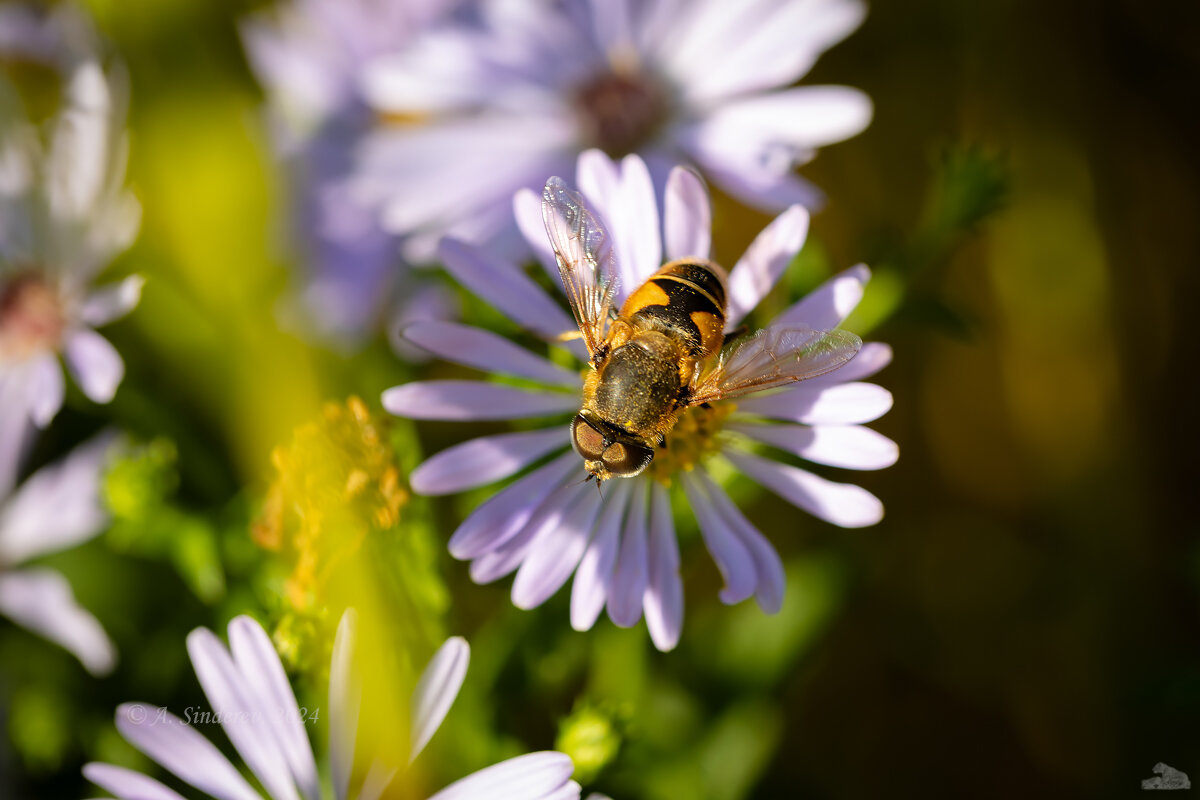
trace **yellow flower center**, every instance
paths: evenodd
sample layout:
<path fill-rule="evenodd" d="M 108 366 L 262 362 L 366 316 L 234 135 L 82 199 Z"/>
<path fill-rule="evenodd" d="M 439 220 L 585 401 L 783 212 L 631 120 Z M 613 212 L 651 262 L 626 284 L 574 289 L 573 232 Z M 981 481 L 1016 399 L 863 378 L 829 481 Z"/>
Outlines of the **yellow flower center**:
<path fill-rule="evenodd" d="M 655 456 L 646 473 L 665 486 L 670 486 L 674 475 L 681 471 L 692 471 L 695 466 L 721 450 L 719 438 L 725 419 L 736 410 L 736 405 L 728 401 L 707 407 L 692 406 L 682 412 L 675 426 L 666 438 L 666 447 L 656 449 Z"/>

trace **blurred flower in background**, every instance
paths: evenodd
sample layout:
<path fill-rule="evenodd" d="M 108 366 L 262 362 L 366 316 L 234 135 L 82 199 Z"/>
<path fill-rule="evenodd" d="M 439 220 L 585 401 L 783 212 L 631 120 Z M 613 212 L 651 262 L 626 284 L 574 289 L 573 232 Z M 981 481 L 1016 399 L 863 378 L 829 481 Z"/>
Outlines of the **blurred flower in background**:
<path fill-rule="evenodd" d="M 363 69 L 363 89 L 378 118 L 362 151 L 358 178 L 363 196 L 382 204 L 385 229 L 406 235 L 405 253 L 417 261 L 432 259 L 443 234 L 518 254 L 521 247 L 506 202 L 521 187 L 540 188 L 548 175 L 568 173 L 578 152 L 598 147 L 616 158 L 634 152 L 644 156 L 660 192 L 670 167 L 681 161 L 694 164 L 723 189 L 759 209 L 779 211 L 793 204 L 815 205 L 821 195 L 792 170 L 813 157 L 818 147 L 851 137 L 866 128 L 872 113 L 869 98 L 855 89 L 829 86 L 786 88 L 807 73 L 820 54 L 856 29 L 865 8 L 853 0 L 723 2 L 719 0 L 615 2 L 497 0 L 480 4 L 478 19 L 433 27 L 402 51 L 382 54 Z"/>
<path fill-rule="evenodd" d="M 238 616 L 230 624 L 228 649 L 208 629 L 199 627 L 188 636 L 188 652 L 211 709 L 246 765 L 274 800 L 356 797 L 365 800 L 380 798 L 399 772 L 419 755 L 450 710 L 466 676 L 470 648 L 460 636 L 448 639 L 433 657 L 415 687 L 411 703 L 410 748 L 406 757 L 397 752 L 369 753 L 370 766 L 353 796 L 350 789 L 359 739 L 359 718 L 364 690 L 355 660 L 356 617 L 352 610 L 343 615 L 334 642 L 327 707 L 332 795 L 323 792 L 305 724 L 321 720 L 321 709 L 301 709 L 267 633 L 252 617 Z M 259 798 L 239 770 L 187 721 L 163 709 L 128 702 L 117 709 L 116 726 L 130 743 L 188 784 L 217 798 Z M 573 768 L 570 758 L 561 753 L 541 752 L 514 758 L 468 776 L 438 792 L 430 800 L 566 800 L 579 797 L 580 787 L 570 779 Z M 152 797 L 176 798 L 180 796 L 149 776 L 112 764 L 94 763 L 84 766 L 85 777 L 123 800 Z"/>
<path fill-rule="evenodd" d="M 765 611 L 778 612 L 783 600 L 784 572 L 778 554 L 714 479 L 732 467 L 801 509 L 837 526 L 858 527 L 878 523 L 884 511 L 878 499 L 858 486 L 833 482 L 798 467 L 753 453 L 762 444 L 815 463 L 850 469 L 880 469 L 896 462 L 896 444 L 861 425 L 882 416 L 892 405 L 889 391 L 861 381 L 890 363 L 891 349 L 871 342 L 852 361 L 829 373 L 771 393 L 687 408 L 647 470 L 637 477 L 611 481 L 607 498 L 583 482 L 580 457 L 569 450 L 566 420 L 549 428 L 477 438 L 439 453 L 412 472 L 412 489 L 425 494 L 450 494 L 505 479 L 546 456 L 567 450 L 480 505 L 455 532 L 448 545 L 454 557 L 472 560 L 471 577 L 484 584 L 517 570 L 512 591 L 513 604 L 528 609 L 544 603 L 574 573 L 570 619 L 576 630 L 590 629 L 605 606 L 616 625 L 631 626 L 644 614 L 655 645 L 666 651 L 676 646 L 682 626 L 683 596 L 669 487 L 681 486 L 726 584 L 720 599 L 733 604 L 754 595 Z M 488 331 L 454 323 L 432 322 L 410 325 L 403 335 L 436 355 L 461 364 L 539 384 L 536 390 L 476 381 L 424 381 L 393 387 L 382 396 L 386 410 L 413 419 L 470 420 L 520 419 L 578 412 L 584 364 L 567 369 Z M 662 224 L 648 168 L 637 155 L 618 164 L 597 150 L 579 158 L 578 180 L 587 201 L 609 230 L 621 277 L 617 305 L 667 260 L 709 256 L 711 211 L 703 185 L 692 172 L 677 167 L 668 178 Z M 578 328 L 563 310 L 517 267 L 467 243 L 448 238 L 440 249 L 444 263 L 460 283 L 531 331 L 553 342 Z M 764 230 L 730 271 L 726 332 L 731 334 L 768 294 L 806 239 L 809 214 L 793 205 Z M 838 275 L 774 318 L 765 330 L 836 328 L 860 300 L 870 272 L 861 265 Z M 537 197 L 526 189 L 514 199 L 519 223 L 551 280 L 559 281 Z"/>
<path fill-rule="evenodd" d="M 288 231 L 294 238 L 293 256 L 300 262 L 296 306 L 287 314 L 300 330 L 309 330 L 336 343 L 353 344 L 374 333 L 385 318 L 395 313 L 401 320 L 449 317 L 453 311 L 446 294 L 430 286 L 419 287 L 400 261 L 398 239 L 380 228 L 377 209 L 349 189 L 353 150 L 375 119 L 361 93 L 357 77 L 366 64 L 379 55 L 403 51 L 420 32 L 460 4 L 457 0 L 296 0 L 245 19 L 240 29 L 249 61 L 268 93 L 272 145 L 285 168 L 291 215 Z"/>
<path fill-rule="evenodd" d="M 115 255 L 129 246 L 138 232 L 140 205 L 124 187 L 127 142 L 124 131 L 126 92 L 124 77 L 119 71 L 106 75 L 94 56 L 84 59 L 68 47 L 84 37 L 76 17 L 63 10 L 45 20 L 21 9 L 5 8 L 0 23 L 9 27 L 2 40 L 16 39 L 28 27 L 30 38 L 18 55 L 37 55 L 68 70 L 62 75 L 62 105 L 49 125 L 49 137 L 41 136 L 39 122 L 26 119 L 18 94 L 0 82 L 0 307 L 0 418 L 0 428 L 8 434 L 0 448 L 0 484 L 11 483 L 12 464 L 19 455 L 25 420 L 44 428 L 63 404 L 65 384 L 57 359 L 60 353 L 83 393 L 97 404 L 111 401 L 124 374 L 124 363 L 114 347 L 93 330 L 123 316 L 138 303 L 143 280 L 137 276 L 94 290 L 90 283 Z M 58 44 L 68 48 L 64 53 L 42 53 L 42 47 Z M 60 19 L 71 29 L 57 32 L 52 23 Z"/>
<path fill-rule="evenodd" d="M 110 672 L 116 662 L 116 651 L 98 621 L 76 602 L 67 580 L 53 569 L 23 565 L 32 559 L 78 545 L 101 534 L 108 527 L 109 515 L 101 501 L 102 477 L 114 454 L 116 436 L 104 433 L 78 448 L 61 461 L 34 472 L 10 497 L 0 490 L 0 614 L 71 651 L 92 674 L 101 675 Z"/>

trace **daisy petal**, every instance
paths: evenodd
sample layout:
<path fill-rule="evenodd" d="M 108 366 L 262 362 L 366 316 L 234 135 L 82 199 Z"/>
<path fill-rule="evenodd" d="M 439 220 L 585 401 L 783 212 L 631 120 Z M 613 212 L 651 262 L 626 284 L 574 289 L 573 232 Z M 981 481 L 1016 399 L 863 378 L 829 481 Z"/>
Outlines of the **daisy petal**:
<path fill-rule="evenodd" d="M 111 671 L 116 661 L 115 649 L 99 622 L 76 602 L 69 583 L 61 574 L 47 568 L 31 568 L 0 572 L 0 613 L 33 632 L 57 644 L 72 653 L 93 675 L 104 675 Z"/>
<path fill-rule="evenodd" d="M 671 171 L 667 181 L 664 201 L 664 225 L 666 257 L 669 261 L 689 257 L 709 258 L 711 250 L 711 209 L 707 191 L 701 178 L 692 170 L 682 167 L 675 167 Z"/>
<path fill-rule="evenodd" d="M 845 425 L 869 422 L 885 414 L 892 407 L 892 395 L 885 389 L 874 384 L 856 382 L 844 384 L 836 384 L 827 388 L 812 388 L 802 383 L 796 387 L 741 401 L 737 411 L 812 425 Z"/>
<path fill-rule="evenodd" d="M 577 326 L 561 307 L 523 272 L 502 259 L 493 257 L 480 248 L 448 238 L 442 240 L 439 250 L 439 258 L 457 281 L 473 293 L 527 329 L 548 339 L 553 339 L 564 333 L 577 330 Z"/>
<path fill-rule="evenodd" d="M 103 337 L 91 329 L 84 328 L 67 335 L 64 356 L 80 388 L 94 402 L 103 404 L 111 401 L 124 375 L 124 364 L 116 349 Z"/>
<path fill-rule="evenodd" d="M 835 483 L 796 467 L 775 462 L 750 453 L 727 449 L 725 456 L 745 474 L 799 508 L 832 524 L 847 528 L 864 527 L 878 523 L 883 517 L 883 504 L 872 494 L 855 485 Z"/>
<path fill-rule="evenodd" d="M 502 546 L 526 526 L 538 505 L 580 466 L 579 458 L 572 450 L 525 476 L 491 497 L 475 509 L 452 535 L 448 547 L 452 556 L 461 560 L 475 559 Z"/>
<path fill-rule="evenodd" d="M 737 536 L 712 505 L 703 488 L 696 477 L 688 473 L 681 473 L 681 482 L 700 527 L 704 541 L 725 582 L 725 586 L 718 595 L 723 602 L 732 605 L 753 595 L 756 589 L 757 577 L 751 556 Z"/>
<path fill-rule="evenodd" d="M 828 330 L 838 327 L 859 303 L 871 274 L 869 268 L 861 264 L 834 276 L 775 318 L 770 325 L 807 327 L 816 330 Z"/>
<path fill-rule="evenodd" d="M 498 797 L 507 800 L 543 800 L 568 782 L 574 769 L 570 756 L 558 752 L 544 751 L 517 757 L 486 768 L 456 782 L 434 795 L 430 800 L 493 800 Z"/>
<path fill-rule="evenodd" d="M 796 154 L 855 136 L 867 127 L 872 117 L 872 105 L 868 96 L 856 89 L 838 86 L 807 86 L 757 95 L 723 104 L 701 123 L 698 136 L 713 142 L 737 142 L 743 152 L 748 148 L 764 153 L 783 148 L 779 155 L 794 159 Z"/>
<path fill-rule="evenodd" d="M 621 531 L 632 485 L 632 481 L 620 481 L 610 498 L 606 499 L 590 543 L 576 571 L 572 589 L 570 617 L 572 627 L 578 631 L 587 631 L 594 625 L 605 605 L 613 578 L 621 536 Z"/>
<path fill-rule="evenodd" d="M 442 451 L 423 462 L 411 475 L 410 482 L 413 490 L 422 495 L 446 495 L 488 484 L 510 476 L 546 454 L 569 444 L 569 429 L 566 425 L 541 430 L 503 434 L 476 438 Z"/>
<path fill-rule="evenodd" d="M 91 293 L 85 301 L 80 311 L 80 319 L 90 327 L 100 327 L 120 318 L 134 308 L 140 300 L 145 279 L 138 275 L 133 275 L 116 284 L 104 287 Z"/>
<path fill-rule="evenodd" d="M 64 459 L 40 469 L 27 479 L 0 510 L 0 562 L 16 564 L 41 555 L 66 549 L 95 537 L 107 528 L 109 517 L 101 502 L 101 483 L 106 466 L 109 462 L 116 437 L 109 433 L 102 433 L 74 450 Z"/>
<path fill-rule="evenodd" d="M 62 407 L 65 389 L 63 372 L 56 358 L 51 355 L 37 357 L 27 368 L 28 390 L 28 404 L 30 416 L 35 424 L 40 428 L 45 428 Z"/>
<path fill-rule="evenodd" d="M 856 425 L 814 427 L 795 425 L 744 423 L 735 423 L 727 425 L 727 430 L 739 432 L 758 441 L 794 454 L 811 462 L 849 469 L 870 470 L 880 469 L 893 465 L 898 458 L 898 448 L 894 442 L 873 430 Z"/>
<path fill-rule="evenodd" d="M 871 377 L 889 364 L 893 356 L 892 349 L 889 345 L 878 342 L 866 342 L 851 361 L 834 371 L 805 382 L 805 386 L 809 388 L 825 387 Z"/>
<path fill-rule="evenodd" d="M 758 25 L 741 35 L 730 39 L 730 47 L 709 63 L 691 72 L 686 94 L 691 102 L 710 105 L 730 97 L 749 94 L 793 83 L 809 71 L 821 53 L 847 36 L 860 24 L 866 11 L 861 3 L 842 0 L 823 0 L 819 2 L 774 4 L 775 14 L 757 14 Z"/>
<path fill-rule="evenodd" d="M 410 763 L 420 753 L 441 724 L 455 700 L 467 673 L 470 651 L 467 641 L 460 637 L 451 637 L 442 645 L 424 670 L 413 694 L 411 732 L 412 740 Z"/>
<path fill-rule="evenodd" d="M 82 770 L 84 777 L 122 800 L 185 800 L 182 796 L 159 782 L 147 776 L 129 769 L 109 764 L 92 762 L 84 765 Z"/>
<path fill-rule="evenodd" d="M 550 793 L 544 795 L 539 800 L 578 800 L 581 795 L 581 785 L 572 780 L 567 782 L 564 786 Z"/>
<path fill-rule="evenodd" d="M 336 799 L 343 800 L 348 797 L 349 782 L 353 768 L 357 728 L 362 696 L 362 685 L 353 670 L 353 660 L 357 630 L 357 615 L 351 608 L 344 612 L 335 635 L 329 678 L 329 740 L 331 781 Z"/>
<path fill-rule="evenodd" d="M 213 632 L 205 628 L 197 628 L 187 636 L 187 649 L 198 679 L 213 710 L 220 716 L 222 728 L 247 765 L 272 796 L 278 800 L 294 800 L 297 796 L 288 765 L 277 747 L 273 733 L 257 706 L 255 696 L 222 644 Z"/>
<path fill-rule="evenodd" d="M 356 800 L 379 800 L 399 770 L 399 767 L 389 767 L 378 760 L 374 760 L 371 765 L 358 790 Z"/>
<path fill-rule="evenodd" d="M 634 487 L 629 511 L 621 540 L 620 549 L 612 586 L 607 603 L 608 613 L 613 622 L 620 627 L 632 627 L 641 617 L 643 600 L 647 583 L 648 563 L 647 500 L 648 486 L 645 481 L 639 481 L 639 485 Z"/>
<path fill-rule="evenodd" d="M 571 495 L 570 502 L 560 505 L 560 513 L 547 515 L 533 535 L 529 552 L 517 572 L 511 592 L 514 605 L 525 610 L 537 607 L 558 591 L 575 570 L 587 546 L 600 506 L 600 494 L 586 484 L 580 484 Z"/>
<path fill-rule="evenodd" d="M 424 349 L 446 360 L 485 371 L 520 377 L 549 384 L 574 388 L 580 385 L 579 374 L 552 363 L 499 335 L 483 329 L 447 321 L 422 321 L 405 326 L 402 336 Z"/>
<path fill-rule="evenodd" d="M 662 246 L 657 199 L 654 185 L 645 162 L 636 155 L 628 155 L 621 161 L 620 223 L 613 223 L 617 228 L 613 233 L 621 268 L 627 279 L 626 292 L 630 292 L 650 277 L 662 265 Z"/>
<path fill-rule="evenodd" d="M 716 509 L 735 533 L 751 555 L 757 577 L 756 598 L 761 608 L 768 614 L 778 613 L 782 606 L 786 579 L 783 564 L 777 552 L 758 530 L 742 513 L 723 490 L 704 471 L 698 471 L 699 479 L 703 482 Z"/>
<path fill-rule="evenodd" d="M 652 486 L 648 555 L 649 573 L 644 600 L 645 617 L 650 636 L 657 649 L 664 652 L 672 650 L 678 642 L 682 630 L 683 612 L 683 586 L 679 570 L 680 564 L 678 545 L 675 535 L 669 496 L 665 488 L 655 482 Z"/>
<path fill-rule="evenodd" d="M 382 394 L 382 405 L 392 414 L 413 419 L 438 420 L 496 420 L 534 417 L 578 411 L 579 396 L 555 392 L 532 391 L 476 381 L 454 380 L 436 380 L 404 384 L 388 389 Z"/>
<path fill-rule="evenodd" d="M 125 739 L 143 753 L 189 785 L 219 800 L 262 800 L 259 795 L 216 747 L 183 720 L 162 709 L 139 703 L 126 703 L 119 706 L 115 716 L 117 728 Z"/>
<path fill-rule="evenodd" d="M 522 188 L 513 197 L 513 213 L 520 232 L 530 246 L 549 277 L 556 283 L 560 279 L 556 259 L 546 230 L 541 207 L 542 200 L 539 194 L 528 188 Z"/>
<path fill-rule="evenodd" d="M 801 206 L 793 206 L 778 217 L 759 234 L 730 273 L 725 332 L 733 331 L 749 312 L 753 310 L 774 286 L 790 261 L 800 250 L 806 238 L 809 222 L 809 212 Z"/>
<path fill-rule="evenodd" d="M 300 714 L 297 701 L 272 642 L 261 625 L 251 617 L 241 615 L 232 620 L 228 627 L 230 649 L 237 669 L 246 680 L 254 697 L 264 712 L 266 722 L 276 737 L 276 744 L 286 760 L 298 786 L 307 800 L 316 800 L 321 796 L 320 783 L 314 758 Z"/>

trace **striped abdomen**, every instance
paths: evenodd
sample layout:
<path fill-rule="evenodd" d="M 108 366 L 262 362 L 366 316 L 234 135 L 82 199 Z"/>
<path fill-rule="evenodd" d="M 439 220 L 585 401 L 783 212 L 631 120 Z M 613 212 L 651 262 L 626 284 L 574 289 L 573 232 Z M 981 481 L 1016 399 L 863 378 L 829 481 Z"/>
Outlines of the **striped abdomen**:
<path fill-rule="evenodd" d="M 630 295 L 622 307 L 620 315 L 636 328 L 662 331 L 684 343 L 691 358 L 701 360 L 720 351 L 724 337 L 726 293 L 722 268 L 713 263 L 696 259 L 684 259 L 664 265 L 640 287 Z"/>

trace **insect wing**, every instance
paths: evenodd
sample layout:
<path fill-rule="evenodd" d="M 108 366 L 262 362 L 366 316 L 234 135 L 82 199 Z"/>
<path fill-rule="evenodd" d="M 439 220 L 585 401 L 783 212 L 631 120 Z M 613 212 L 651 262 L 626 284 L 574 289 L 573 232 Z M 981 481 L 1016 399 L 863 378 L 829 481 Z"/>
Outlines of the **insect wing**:
<path fill-rule="evenodd" d="M 850 361 L 860 350 L 862 342 L 856 335 L 842 330 L 820 331 L 805 328 L 789 327 L 785 328 L 770 328 L 760 331 L 752 338 L 735 343 L 722 352 L 716 367 L 702 377 L 689 398 L 689 405 L 743 396 L 755 392 L 778 387 L 826 374 Z"/>
<path fill-rule="evenodd" d="M 542 205 L 543 219 L 556 259 L 565 292 L 589 353 L 594 354 L 604 338 L 604 330 L 611 311 L 617 285 L 613 251 L 605 229 L 588 209 L 581 195 L 567 187 L 560 177 L 551 177 L 545 185 Z"/>

